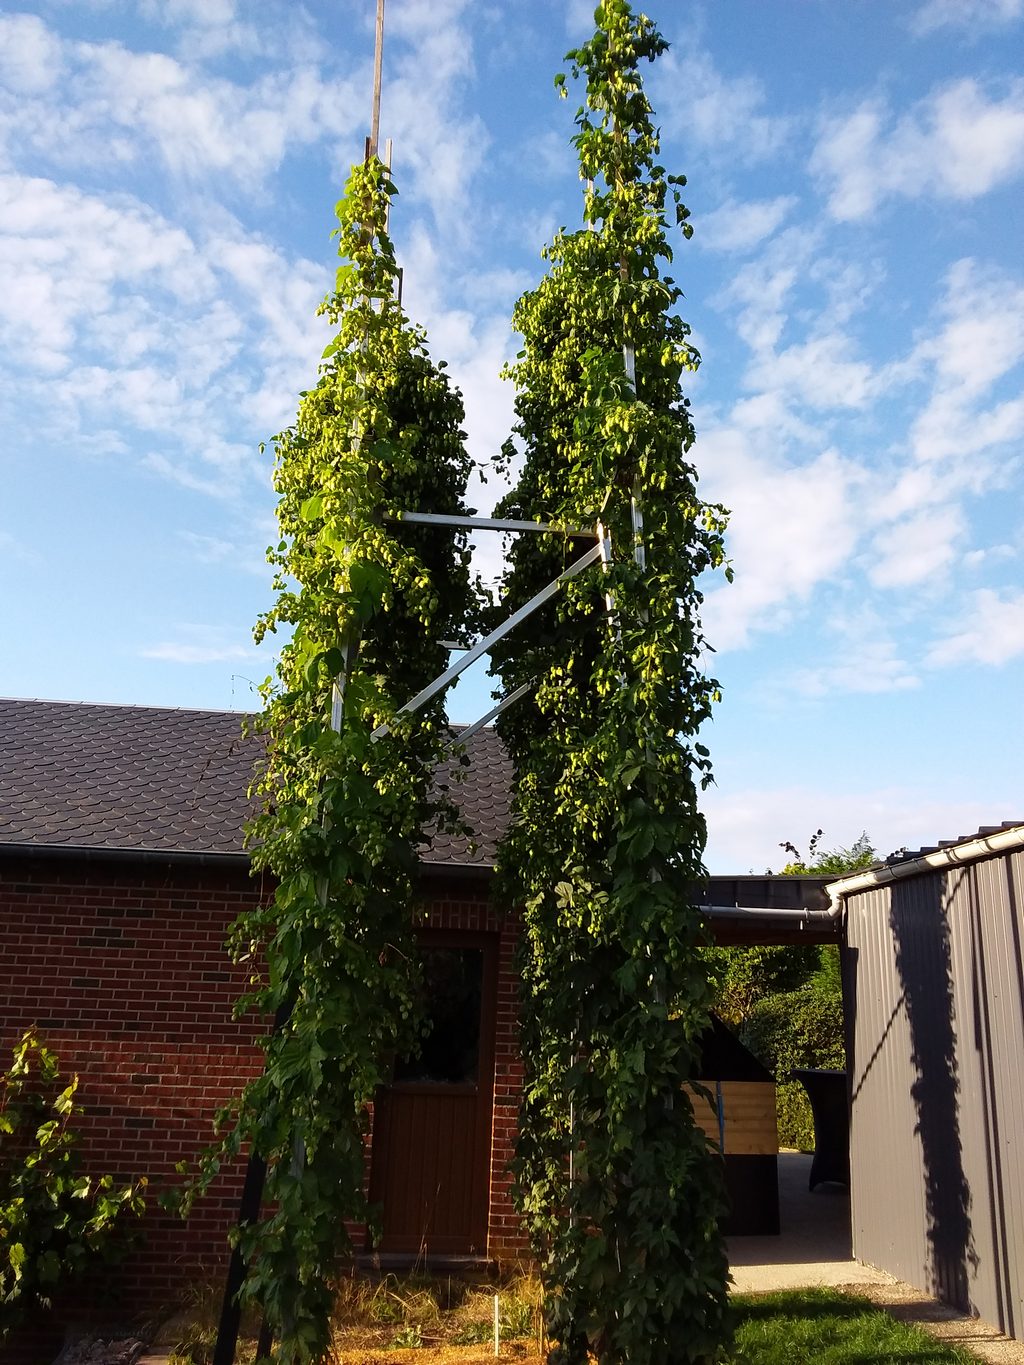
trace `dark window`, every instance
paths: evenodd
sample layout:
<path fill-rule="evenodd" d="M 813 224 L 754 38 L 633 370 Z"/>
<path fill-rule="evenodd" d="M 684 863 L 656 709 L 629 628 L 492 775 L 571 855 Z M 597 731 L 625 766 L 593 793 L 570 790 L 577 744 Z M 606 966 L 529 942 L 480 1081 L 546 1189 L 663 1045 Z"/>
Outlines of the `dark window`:
<path fill-rule="evenodd" d="M 477 1081 L 480 1036 L 483 954 L 480 949 L 458 948 L 428 948 L 423 951 L 423 988 L 426 1029 L 418 1054 L 399 1061 L 395 1068 L 395 1082 L 470 1084 Z"/>

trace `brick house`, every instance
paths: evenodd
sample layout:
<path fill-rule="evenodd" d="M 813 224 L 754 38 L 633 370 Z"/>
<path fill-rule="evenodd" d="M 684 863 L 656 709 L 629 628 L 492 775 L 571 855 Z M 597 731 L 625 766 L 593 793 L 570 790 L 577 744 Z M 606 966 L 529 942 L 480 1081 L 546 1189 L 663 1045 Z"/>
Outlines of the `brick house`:
<path fill-rule="evenodd" d="M 29 1026 L 37 1028 L 68 1070 L 80 1074 L 85 1156 L 92 1169 L 149 1177 L 153 1189 L 175 1180 L 175 1162 L 193 1160 L 211 1137 L 211 1116 L 260 1067 L 259 1020 L 231 1018 L 246 977 L 223 953 L 227 929 L 241 910 L 272 891 L 251 876 L 240 833 L 249 813 L 247 790 L 258 742 L 242 738 L 238 713 L 0 700 L 0 952 L 7 988 L 0 1005 L 0 1056 Z M 521 1077 L 516 1023 L 515 920 L 490 905 L 489 882 L 496 844 L 507 818 L 510 768 L 494 731 L 483 730 L 469 741 L 470 774 L 457 795 L 475 839 L 439 835 L 422 854 L 422 945 L 438 1044 L 397 1075 L 376 1103 L 369 1188 L 383 1204 L 383 1261 L 419 1255 L 494 1260 L 513 1258 L 525 1248 L 511 1202 L 509 1172 Z M 147 1239 L 113 1283 L 131 1304 L 165 1301 L 186 1282 L 220 1277 L 226 1262 L 226 1232 L 237 1216 L 243 1170 L 226 1172 L 186 1224 L 153 1208 L 147 1216 Z M 763 905 L 776 917 L 767 931 L 739 913 L 713 920 L 720 942 L 781 942 L 789 935 L 836 940 L 836 925 L 806 923 L 825 904 L 820 880 L 744 877 L 712 881 L 704 896 L 733 905 Z M 743 1189 L 765 1178 L 774 1156 L 746 1153 L 734 1159 Z"/>

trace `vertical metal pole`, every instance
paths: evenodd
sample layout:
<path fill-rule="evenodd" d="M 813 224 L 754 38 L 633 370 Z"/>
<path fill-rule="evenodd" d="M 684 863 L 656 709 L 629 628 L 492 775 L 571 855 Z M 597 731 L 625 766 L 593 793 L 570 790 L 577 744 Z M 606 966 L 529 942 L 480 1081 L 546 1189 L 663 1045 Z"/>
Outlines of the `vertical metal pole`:
<path fill-rule="evenodd" d="M 379 137 L 383 42 L 384 28 L 384 12 L 385 0 L 378 0 L 377 6 L 375 44 L 374 75 L 371 118 L 370 147 L 370 155 L 376 155 Z"/>
<path fill-rule="evenodd" d="M 212 1365 L 234 1365 L 241 1313 L 237 1297 L 245 1279 L 246 1267 L 240 1247 L 236 1245 L 231 1255 L 218 1329 L 218 1334 L 212 1358 Z M 266 1164 L 262 1158 L 255 1154 L 249 1157 L 241 1201 L 238 1221 L 240 1229 L 258 1219 L 266 1173 Z"/>
<path fill-rule="evenodd" d="M 630 504 L 634 560 L 642 570 L 646 568 L 646 556 L 644 538 L 642 499 L 639 480 L 635 478 L 631 494 Z M 634 347 L 624 343 L 623 354 L 626 377 L 635 398 L 637 390 L 635 355 Z M 628 269 L 623 261 L 621 269 L 628 273 Z"/>
<path fill-rule="evenodd" d="M 241 1308 L 237 1298 L 246 1277 L 246 1266 L 240 1246 L 236 1245 L 231 1255 L 218 1328 L 218 1334 L 211 1365 L 234 1365 L 241 1317 Z M 252 1152 L 249 1156 L 239 1210 L 238 1224 L 241 1229 L 258 1220 L 266 1176 L 266 1163 L 258 1153 Z M 278 1032 L 290 1016 L 291 1004 L 280 1006 L 274 1019 L 274 1032 Z"/>

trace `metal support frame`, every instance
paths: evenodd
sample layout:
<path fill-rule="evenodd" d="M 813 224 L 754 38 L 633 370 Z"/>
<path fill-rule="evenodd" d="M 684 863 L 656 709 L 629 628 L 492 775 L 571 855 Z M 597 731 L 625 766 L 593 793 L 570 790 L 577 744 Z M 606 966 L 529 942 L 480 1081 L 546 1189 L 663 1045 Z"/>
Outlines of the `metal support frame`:
<path fill-rule="evenodd" d="M 388 519 L 406 523 L 505 532 L 538 532 L 564 535 L 570 538 L 582 538 L 593 539 L 596 533 L 594 527 L 562 527 L 550 523 L 522 520 L 401 511 Z"/>
<path fill-rule="evenodd" d="M 556 594 L 566 582 L 599 560 L 602 554 L 602 544 L 595 544 L 592 548 L 572 563 L 555 579 L 550 582 L 490 633 L 478 641 L 458 660 L 399 709 L 398 715 L 413 713 L 447 687 L 473 663 Z M 392 728 L 386 723 L 373 730 L 371 738 L 377 740 L 389 734 Z"/>
<path fill-rule="evenodd" d="M 466 727 L 460 732 L 459 739 L 460 743 L 464 743 L 485 727 L 493 720 L 531 690 L 535 682 L 532 680 L 526 683 L 522 684 L 478 720 Z"/>
<path fill-rule="evenodd" d="M 571 539 L 596 539 L 598 544 L 488 636 L 469 646 L 447 641 L 440 642 L 448 649 L 464 651 L 465 656 L 403 707 L 398 714 L 414 712 L 450 683 L 501 638 L 552 596 L 567 579 L 596 561 L 610 559 L 610 540 L 599 523 L 594 527 L 561 527 L 550 523 L 524 520 L 401 511 L 388 519 L 413 524 L 515 533 L 540 533 L 561 534 Z M 461 743 L 472 737 L 529 691 L 534 683 L 529 682 L 517 688 L 482 717 L 464 729 L 459 738 Z M 373 732 L 372 737 L 375 741 L 390 732 L 390 726 L 383 725 Z"/>

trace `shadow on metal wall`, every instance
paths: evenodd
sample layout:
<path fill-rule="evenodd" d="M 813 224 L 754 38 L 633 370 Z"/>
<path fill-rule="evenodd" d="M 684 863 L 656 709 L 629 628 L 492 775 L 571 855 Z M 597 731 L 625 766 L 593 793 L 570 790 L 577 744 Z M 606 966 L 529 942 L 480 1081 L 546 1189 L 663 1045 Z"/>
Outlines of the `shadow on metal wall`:
<path fill-rule="evenodd" d="M 954 986 L 947 898 L 941 874 L 895 882 L 891 890 L 890 923 L 910 1031 L 912 1075 L 911 1093 L 917 1116 L 915 1130 L 920 1137 L 930 1262 L 930 1292 L 965 1311 L 971 1311 L 969 1269 L 978 1266 L 971 1221 L 970 1189 L 965 1175 L 960 1120 L 960 1083 L 954 1023 Z"/>

